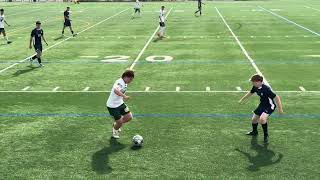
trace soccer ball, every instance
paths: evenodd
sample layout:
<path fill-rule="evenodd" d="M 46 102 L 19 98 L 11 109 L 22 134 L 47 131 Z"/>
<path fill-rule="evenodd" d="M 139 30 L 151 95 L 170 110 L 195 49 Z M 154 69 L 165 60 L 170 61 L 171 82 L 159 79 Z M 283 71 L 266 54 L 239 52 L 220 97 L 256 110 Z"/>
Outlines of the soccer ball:
<path fill-rule="evenodd" d="M 138 146 L 139 147 L 143 145 L 143 141 L 144 141 L 142 136 L 140 135 L 135 135 L 132 139 L 134 146 Z"/>

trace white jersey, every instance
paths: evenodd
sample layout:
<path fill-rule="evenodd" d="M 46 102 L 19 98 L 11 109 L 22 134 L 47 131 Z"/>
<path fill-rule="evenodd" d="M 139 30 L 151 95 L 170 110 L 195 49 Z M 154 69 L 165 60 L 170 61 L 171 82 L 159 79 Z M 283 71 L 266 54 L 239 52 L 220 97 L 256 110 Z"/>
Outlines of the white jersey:
<path fill-rule="evenodd" d="M 4 16 L 5 15 L 0 15 L 0 28 L 4 28 L 4 22 L 5 24 L 4 20 L 5 22 Z"/>
<path fill-rule="evenodd" d="M 140 9 L 141 7 L 141 3 L 138 1 L 136 1 L 135 6 L 134 5 L 135 9 Z"/>
<path fill-rule="evenodd" d="M 123 98 L 123 97 L 117 95 L 114 91 L 116 89 L 120 90 L 123 93 L 125 93 L 127 89 L 127 85 L 122 78 L 119 78 L 114 84 L 111 91 L 108 99 L 106 105 L 110 108 L 116 108 L 123 104 L 124 103 Z"/>
<path fill-rule="evenodd" d="M 159 22 L 165 22 L 165 10 L 160 9 L 159 20 Z"/>

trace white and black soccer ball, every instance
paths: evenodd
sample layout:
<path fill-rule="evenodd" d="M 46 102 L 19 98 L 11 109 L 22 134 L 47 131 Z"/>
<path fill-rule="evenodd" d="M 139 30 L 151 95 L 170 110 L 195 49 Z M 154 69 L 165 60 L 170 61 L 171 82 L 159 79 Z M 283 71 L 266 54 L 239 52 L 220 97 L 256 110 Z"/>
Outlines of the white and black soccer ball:
<path fill-rule="evenodd" d="M 142 146 L 144 141 L 142 136 L 140 135 L 136 135 L 132 138 L 133 144 L 134 146 L 141 147 Z"/>

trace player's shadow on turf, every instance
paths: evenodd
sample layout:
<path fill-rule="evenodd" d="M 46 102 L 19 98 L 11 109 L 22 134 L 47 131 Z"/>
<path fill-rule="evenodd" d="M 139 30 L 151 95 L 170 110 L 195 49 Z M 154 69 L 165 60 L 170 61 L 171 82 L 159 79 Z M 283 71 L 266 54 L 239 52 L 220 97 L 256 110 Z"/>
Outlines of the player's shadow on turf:
<path fill-rule="evenodd" d="M 37 69 L 37 67 L 28 66 L 28 68 L 26 69 L 16 71 L 13 75 L 15 77 L 16 77 L 23 74 L 33 71 L 35 69 Z"/>
<path fill-rule="evenodd" d="M 245 152 L 237 148 L 236 150 L 246 156 L 251 164 L 251 165 L 246 168 L 250 171 L 258 171 L 263 167 L 268 166 L 279 163 L 282 160 L 283 156 L 280 152 L 277 157 L 276 160 L 273 160 L 276 155 L 276 153 L 268 148 L 268 145 L 262 145 L 258 144 L 256 135 L 255 137 L 254 135 L 251 140 L 251 149 L 255 151 L 258 154 L 254 155 L 249 154 L 251 153 Z"/>
<path fill-rule="evenodd" d="M 64 35 L 63 37 L 62 35 L 58 37 L 53 40 L 56 41 L 62 39 L 63 39 Z"/>
<path fill-rule="evenodd" d="M 106 174 L 111 173 L 112 169 L 112 168 L 109 164 L 109 155 L 111 155 L 111 154 L 119 151 L 125 148 L 126 146 L 122 144 L 115 139 L 114 138 L 110 138 L 110 145 L 109 147 L 105 147 L 102 149 L 93 154 L 92 159 L 91 165 L 93 170 L 97 173 L 100 174 Z"/>

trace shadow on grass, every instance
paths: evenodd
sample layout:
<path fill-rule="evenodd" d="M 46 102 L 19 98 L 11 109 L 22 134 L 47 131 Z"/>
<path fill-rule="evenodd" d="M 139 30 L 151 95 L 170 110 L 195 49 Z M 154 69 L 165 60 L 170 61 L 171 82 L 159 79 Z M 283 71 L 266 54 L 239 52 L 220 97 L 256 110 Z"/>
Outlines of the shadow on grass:
<path fill-rule="evenodd" d="M 58 37 L 53 40 L 56 41 L 64 38 L 62 35 Z"/>
<path fill-rule="evenodd" d="M 283 158 L 283 154 L 279 153 L 278 156 L 279 157 L 275 160 L 273 160 L 276 155 L 276 153 L 268 148 L 268 144 L 262 145 L 258 144 L 257 140 L 257 136 L 253 136 L 251 140 L 251 149 L 255 151 L 256 151 L 257 155 L 253 156 L 250 153 L 246 152 L 243 151 L 237 148 L 236 150 L 246 156 L 251 164 L 246 168 L 250 171 L 258 171 L 263 167 L 268 166 L 279 163 L 282 159 Z"/>
<path fill-rule="evenodd" d="M 93 154 L 92 159 L 91 165 L 93 170 L 97 173 L 100 174 L 108 174 L 112 172 L 112 168 L 109 164 L 109 155 L 112 155 L 110 154 L 115 153 L 125 148 L 126 146 L 120 143 L 115 139 L 114 138 L 110 138 L 110 145 L 109 147 L 105 147 L 102 149 Z"/>
<path fill-rule="evenodd" d="M 37 69 L 37 67 L 27 66 L 27 68 L 25 69 L 16 71 L 13 75 L 15 77 L 16 77 L 23 74 L 33 71 L 35 69 Z"/>

